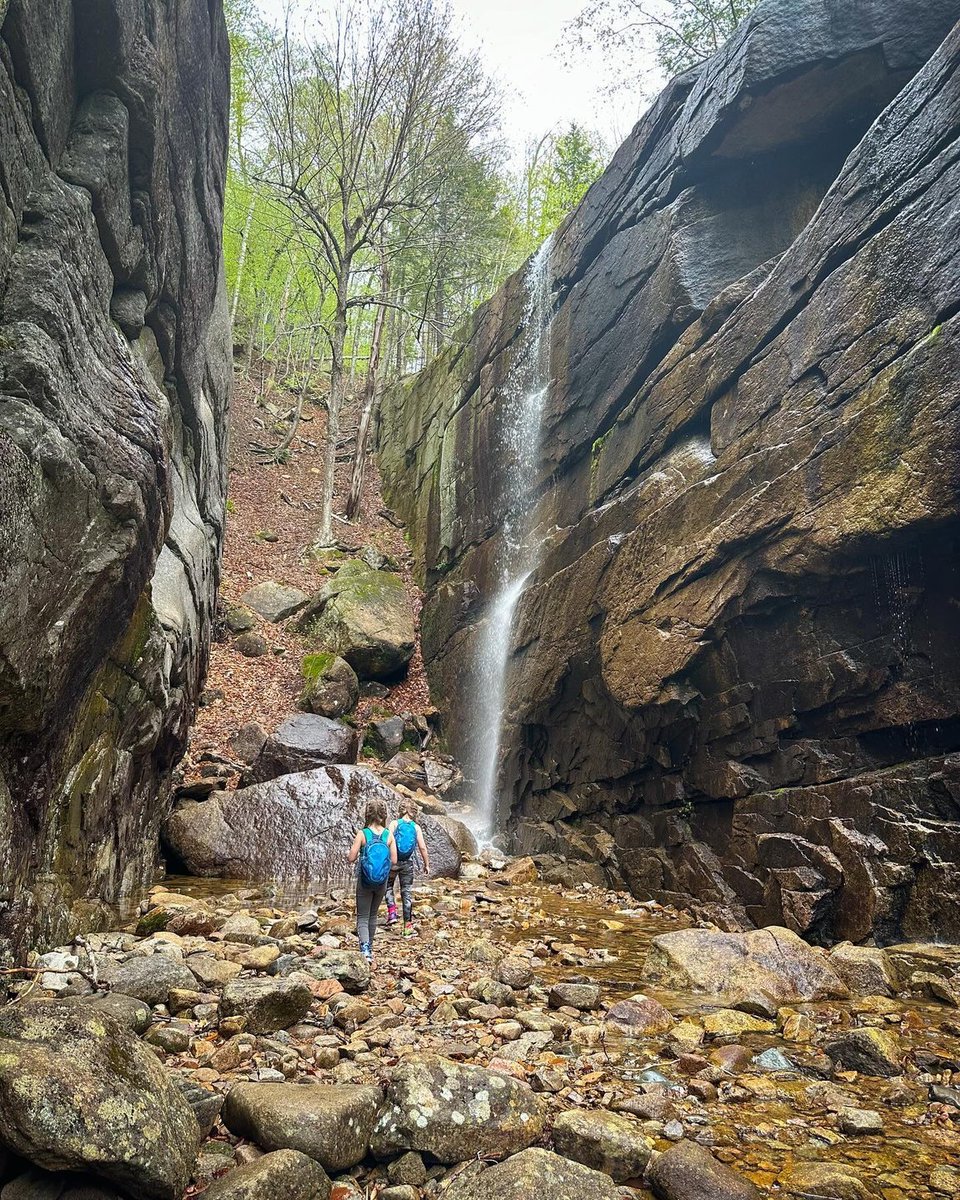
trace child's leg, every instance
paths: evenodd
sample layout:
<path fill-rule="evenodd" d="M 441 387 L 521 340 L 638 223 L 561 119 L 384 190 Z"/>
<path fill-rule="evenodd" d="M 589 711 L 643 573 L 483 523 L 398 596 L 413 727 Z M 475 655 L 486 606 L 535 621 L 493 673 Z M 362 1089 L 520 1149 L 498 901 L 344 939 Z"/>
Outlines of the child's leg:
<path fill-rule="evenodd" d="M 387 890 L 387 884 L 383 884 L 377 889 L 371 889 L 369 893 L 370 899 L 369 905 L 368 926 L 368 935 L 367 940 L 372 949 L 377 926 L 379 910 Z"/>
<path fill-rule="evenodd" d="M 386 895 L 388 910 L 388 924 L 396 923 L 397 913 L 395 894 L 395 887 L 398 871 L 395 866 L 391 871 L 387 887 Z"/>
<path fill-rule="evenodd" d="M 356 891 L 357 923 L 357 936 L 361 946 L 365 945 L 369 940 L 370 911 L 373 893 L 370 889 L 363 887 L 358 879 Z"/>
<path fill-rule="evenodd" d="M 413 903 L 414 862 L 412 858 L 400 864 L 399 873 L 404 922 L 409 923 L 412 919 Z"/>

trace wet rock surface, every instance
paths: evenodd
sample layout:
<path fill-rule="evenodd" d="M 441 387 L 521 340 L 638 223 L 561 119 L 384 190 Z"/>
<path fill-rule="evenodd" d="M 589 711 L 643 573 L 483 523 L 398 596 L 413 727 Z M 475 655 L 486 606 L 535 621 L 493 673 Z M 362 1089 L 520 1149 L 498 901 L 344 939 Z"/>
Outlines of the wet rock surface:
<path fill-rule="evenodd" d="M 233 792 L 222 792 L 201 803 L 187 803 L 174 812 L 164 826 L 164 839 L 172 854 L 195 874 L 231 878 L 339 879 L 346 875 L 344 860 L 356 830 L 362 827 L 364 807 L 368 799 L 381 798 L 393 815 L 401 796 L 369 769 L 353 766 L 337 766 L 283 776 Z M 443 823 L 425 814 L 420 819 L 435 875 L 453 877 L 459 874 L 462 853 Z"/>
<path fill-rule="evenodd" d="M 673 991 L 686 990 L 716 995 L 749 1006 L 751 1001 L 764 1009 L 800 1002 L 841 997 L 849 992 L 825 953 L 809 945 L 788 929 L 772 927 L 740 934 L 732 934 L 692 929 L 666 934 L 654 940 L 642 975 L 645 981 Z"/>
<path fill-rule="evenodd" d="M 952 615 L 960 588 L 960 507 L 940 468 L 942 446 L 956 443 L 960 270 L 945 246 L 956 246 L 957 110 L 952 89 L 958 57 L 957 8 L 947 1 L 915 9 L 887 0 L 868 7 L 766 0 L 721 54 L 667 87 L 552 243 L 551 389 L 544 403 L 539 458 L 530 482 L 532 535 L 544 552 L 517 605 L 504 710 L 509 719 L 502 793 L 513 798 L 513 851 L 592 865 L 605 881 L 668 901 L 683 896 L 733 909 L 742 926 L 781 924 L 824 942 L 960 937 L 960 868 L 955 830 L 960 792 L 960 639 Z M 477 312 L 461 345 L 384 399 L 379 445 L 388 498 L 409 525 L 424 586 L 423 649 L 435 700 L 451 715 L 462 761 L 474 761 L 478 647 L 505 537 L 513 370 L 527 298 L 520 274 Z"/>
<path fill-rule="evenodd" d="M 960 1146 L 960 1026 L 953 1005 L 900 984 L 893 994 L 796 1001 L 765 1015 L 731 1008 L 717 995 L 638 982 L 662 938 L 691 929 L 706 937 L 720 933 L 684 913 L 595 888 L 505 882 L 511 863 L 489 852 L 469 864 L 471 879 L 419 884 L 413 938 L 380 928 L 374 968 L 359 969 L 350 895 L 247 888 L 221 880 L 170 880 L 132 915 L 128 929 L 52 951 L 73 959 L 90 995 L 58 1002 L 105 1023 L 101 1007 L 112 1001 L 148 1008 L 150 1024 L 142 1043 L 113 1023 L 185 1125 L 164 1139 L 165 1155 L 189 1157 L 193 1191 L 269 1199 L 279 1188 L 314 1187 L 341 1200 L 376 1194 L 395 1200 L 439 1200 L 448 1195 L 513 1200 L 535 1188 L 588 1200 L 766 1196 L 906 1200 L 952 1195 Z M 72 1037 L 62 1020 L 46 1044 L 28 1046 L 55 1083 L 60 1103 L 73 1094 L 113 1150 L 125 1144 L 90 1097 L 87 1059 L 62 1052 Z M 109 990 L 109 981 L 129 965 L 156 959 L 187 964 L 197 983 L 149 1006 Z M 0 1189 L 35 1171 L 28 1186 L 65 1191 L 63 1158 L 48 1159 L 36 1135 L 12 1147 L 29 1160 L 0 1164 Z M 956 949 L 915 944 L 887 950 L 890 963 L 925 967 L 949 984 L 960 972 Z M 298 991 L 298 1009 L 260 1028 L 233 992 L 264 996 L 290 985 Z M 70 1163 L 73 1185 L 147 1195 L 86 1159 Z M 17 1078 L 0 1031 L 0 1092 L 6 1105 Z M 586 985 L 600 991 L 596 1008 L 554 1003 Z M 40 1003 L 28 997 L 0 1011 L 0 1026 Z M 188 916 L 190 932 L 170 932 L 171 921 Z M 8 1142 L 8 1108 L 2 1108 L 0 1145 Z M 40 972 L 15 990 L 39 992 Z M 131 1113 L 149 1103 L 145 1084 Z M 796 979 L 790 960 L 783 959 L 784 980 Z"/>

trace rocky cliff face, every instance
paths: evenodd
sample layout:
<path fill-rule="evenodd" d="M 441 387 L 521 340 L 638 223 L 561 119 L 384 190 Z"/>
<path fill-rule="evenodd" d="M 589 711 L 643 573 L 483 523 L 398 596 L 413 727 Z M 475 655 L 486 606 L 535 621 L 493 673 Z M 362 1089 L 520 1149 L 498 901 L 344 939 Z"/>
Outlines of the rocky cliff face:
<path fill-rule="evenodd" d="M 779 921 L 812 937 L 960 936 L 960 699 L 958 443 L 960 267 L 960 40 L 958 4 L 765 0 L 722 54 L 667 89 L 555 239 L 551 382 L 535 490 L 543 555 L 516 614 L 507 704 L 510 729 L 503 776 L 515 846 L 595 862 L 642 893 L 723 902 L 755 922 Z M 472 660 L 503 522 L 504 385 L 522 340 L 523 278 L 515 278 L 475 316 L 462 345 L 385 401 L 380 456 L 392 501 L 411 524 L 429 593 L 424 615 L 424 653 L 455 742 L 470 736 Z"/>
<path fill-rule="evenodd" d="M 222 525 L 225 487 L 224 444 L 230 353 L 220 254 L 229 82 L 229 54 L 220 0 L 5 0 L 0 5 L 0 604 L 0 949 L 19 946 L 26 933 L 60 940 L 92 895 L 112 902 L 150 876 L 164 806 L 162 779 L 181 751 L 205 667 Z"/>

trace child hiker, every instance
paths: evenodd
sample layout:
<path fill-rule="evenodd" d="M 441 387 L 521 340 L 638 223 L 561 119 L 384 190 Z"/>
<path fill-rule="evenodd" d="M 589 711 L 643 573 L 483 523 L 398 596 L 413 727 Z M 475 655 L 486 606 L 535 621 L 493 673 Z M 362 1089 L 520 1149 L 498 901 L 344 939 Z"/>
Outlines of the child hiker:
<path fill-rule="evenodd" d="M 419 810 L 415 802 L 409 799 L 403 799 L 398 806 L 398 819 L 390 823 L 390 831 L 393 835 L 396 847 L 396 865 L 391 873 L 387 891 L 388 925 L 394 925 L 398 919 L 395 895 L 395 883 L 399 877 L 404 923 L 403 936 L 408 937 L 413 935 L 412 915 L 413 905 L 414 855 L 418 850 L 426 874 L 430 871 L 429 855 L 421 828 L 416 820 Z"/>
<path fill-rule="evenodd" d="M 397 864 L 397 847 L 391 830 L 387 828 L 387 809 L 383 800 L 369 800 L 366 805 L 364 817 L 365 825 L 357 834 L 347 857 L 348 863 L 353 864 L 358 861 L 356 894 L 357 914 L 357 932 L 361 953 L 369 963 L 373 964 L 373 945 L 376 929 L 378 912 L 386 891 L 392 867 Z"/>

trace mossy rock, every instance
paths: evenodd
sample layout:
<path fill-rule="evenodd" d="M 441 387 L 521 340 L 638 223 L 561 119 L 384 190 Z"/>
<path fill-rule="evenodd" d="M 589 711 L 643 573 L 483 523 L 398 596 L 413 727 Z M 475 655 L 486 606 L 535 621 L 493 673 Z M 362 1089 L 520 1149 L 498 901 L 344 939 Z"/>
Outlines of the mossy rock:
<path fill-rule="evenodd" d="M 51 1001 L 35 1000 L 0 1012 L 0 1127 L 7 1146 L 44 1169 L 89 1172 L 144 1200 L 178 1200 L 189 1182 L 200 1141 L 200 1130 L 191 1108 L 154 1053 L 111 1016 L 81 1001 Z"/>
<path fill-rule="evenodd" d="M 306 711 L 330 718 L 342 717 L 354 709 L 359 699 L 360 689 L 357 674 L 346 660 L 331 652 L 317 652 L 305 656 L 301 664 L 301 673 L 306 683 L 300 698 L 300 707 Z"/>
<path fill-rule="evenodd" d="M 415 634 L 412 609 L 402 579 L 395 573 L 373 569 L 360 560 L 350 560 L 344 564 L 333 578 L 314 596 L 299 623 L 301 629 L 319 649 L 340 655 L 361 679 L 392 679 L 404 670 L 413 654 Z"/>

